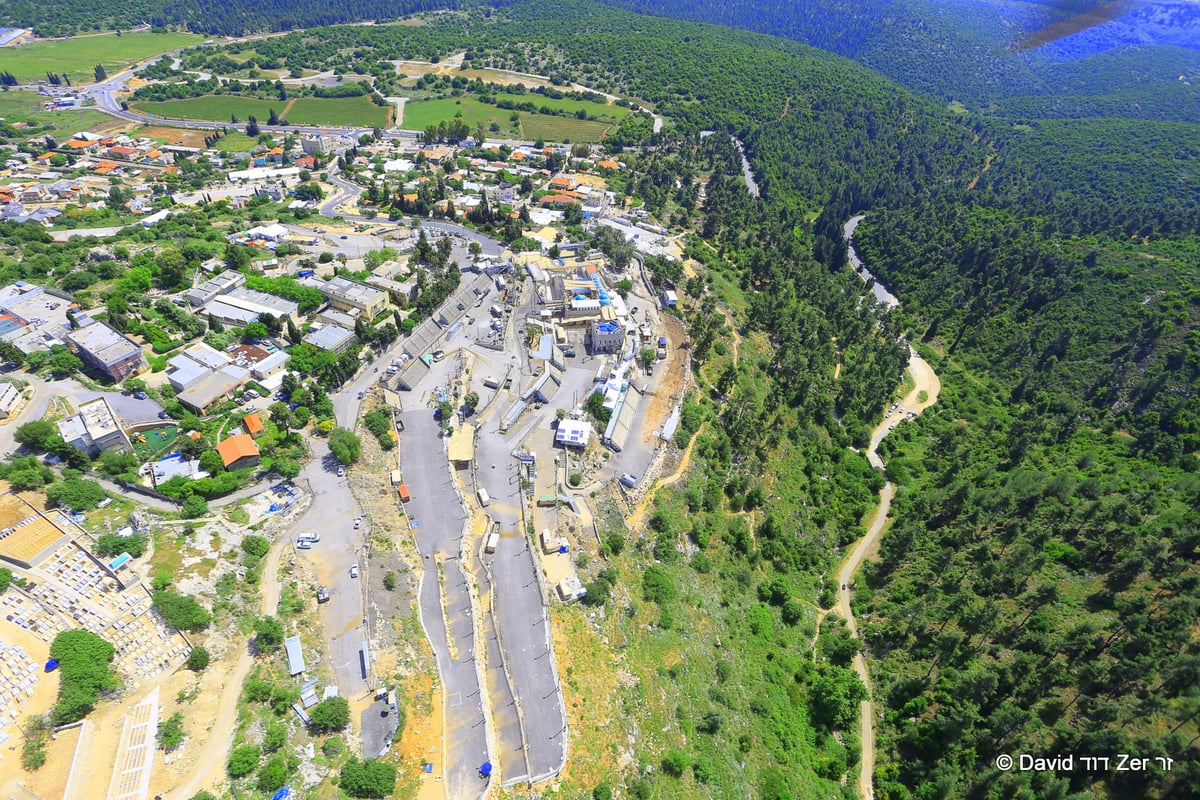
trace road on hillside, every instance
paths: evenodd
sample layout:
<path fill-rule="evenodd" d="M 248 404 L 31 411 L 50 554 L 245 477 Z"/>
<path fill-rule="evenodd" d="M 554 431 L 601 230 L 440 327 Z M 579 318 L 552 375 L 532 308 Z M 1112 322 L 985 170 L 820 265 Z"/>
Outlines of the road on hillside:
<path fill-rule="evenodd" d="M 904 423 L 908 414 L 918 415 L 936 402 L 941 388 L 940 380 L 930 365 L 914 350 L 910 349 L 910 356 L 906 371 L 914 383 L 913 389 L 872 430 L 866 455 L 871 466 L 882 470 L 885 466 L 877 451 L 879 444 L 888 433 Z M 865 534 L 852 548 L 849 555 L 838 571 L 838 612 L 846 619 L 849 632 L 855 639 L 859 636 L 851 604 L 853 580 L 863 560 L 874 551 L 887 521 L 895 491 L 894 486 L 889 480 L 880 491 L 879 503 Z M 853 667 L 867 689 L 869 697 L 860 704 L 861 752 L 859 789 L 862 800 L 873 800 L 874 746 L 874 706 L 871 698 L 872 684 L 863 652 L 857 652 L 853 661 Z M 859 215 L 848 221 L 843 228 L 843 234 L 848 246 L 848 263 L 866 281 L 872 277 L 853 246 L 852 235 L 865 215 Z M 892 307 L 898 306 L 898 300 L 876 281 L 872 291 L 880 302 Z"/>

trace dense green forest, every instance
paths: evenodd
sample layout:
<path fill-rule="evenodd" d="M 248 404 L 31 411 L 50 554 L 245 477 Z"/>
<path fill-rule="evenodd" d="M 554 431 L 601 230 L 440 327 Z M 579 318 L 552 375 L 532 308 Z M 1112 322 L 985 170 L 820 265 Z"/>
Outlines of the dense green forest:
<path fill-rule="evenodd" d="M 1195 82 L 1184 83 L 1175 79 L 1200 74 L 1200 51 L 1162 45 L 1195 45 L 1195 9 L 1168 9 L 1136 19 L 1141 29 L 1124 33 L 1124 38 L 1109 42 L 1101 32 L 1085 38 L 1091 45 L 1070 50 L 1070 57 L 1062 60 L 1046 50 L 1023 51 L 1016 46 L 1030 31 L 1096 6 L 1097 2 L 1047 2 L 1012 0 L 937 2 L 910 0 L 701 0 L 682 4 L 669 0 L 601 0 L 612 5 L 649 14 L 728 25 L 786 37 L 845 56 L 873 68 L 910 89 L 944 101 L 958 100 L 977 110 L 1068 116 L 1094 115 L 1176 119 L 1193 113 L 1198 95 Z M 1147 71 L 1153 74 L 1154 83 L 1146 83 Z"/>
<path fill-rule="evenodd" d="M 97 30 L 126 30 L 145 24 L 156 26 L 179 26 L 195 32 L 231 36 L 370 20 L 390 20 L 416 12 L 458 8 L 458 0 L 272 0 L 249 2 L 245 0 L 124 0 L 118 3 L 99 3 L 82 0 L 58 0 L 51 4 L 25 0 L 8 0 L 0 6 L 0 25 L 31 27 L 38 36 L 66 36 Z"/>

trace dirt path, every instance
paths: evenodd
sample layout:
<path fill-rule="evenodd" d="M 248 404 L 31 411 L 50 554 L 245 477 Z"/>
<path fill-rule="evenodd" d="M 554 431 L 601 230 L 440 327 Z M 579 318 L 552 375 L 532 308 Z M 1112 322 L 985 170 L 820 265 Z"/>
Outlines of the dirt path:
<path fill-rule="evenodd" d="M 896 487 L 888 481 L 880 491 L 879 504 L 868 526 L 866 534 L 854 546 L 838 572 L 838 612 L 846 619 L 848 629 L 853 637 L 858 638 L 857 626 L 851 607 L 851 592 L 849 588 L 863 560 L 875 552 L 879 538 L 886 525 Z M 859 784 L 862 800 L 873 800 L 874 742 L 873 724 L 875 716 L 873 702 L 870 698 L 872 686 L 864 655 L 860 652 L 855 655 L 853 667 L 868 690 L 868 699 L 863 701 L 860 707 L 860 737 L 862 749 Z M 899 403 L 901 410 L 920 413 L 936 401 L 941 387 L 939 379 L 930 366 L 913 351 L 910 355 L 910 362 L 907 371 L 914 383 L 913 387 Z M 867 456 L 873 467 L 882 468 L 883 464 L 877 453 L 877 446 L 897 422 L 885 417 L 873 430 Z"/>
<path fill-rule="evenodd" d="M 785 103 L 782 112 L 777 120 L 777 122 L 782 120 L 786 117 L 790 110 L 790 105 L 793 98 L 790 94 L 785 98 Z"/>
<path fill-rule="evenodd" d="M 204 788 L 214 789 L 226 777 L 225 768 L 227 756 L 232 743 L 231 732 L 236 728 L 239 700 L 242 684 L 253 666 L 254 659 L 248 646 L 242 645 L 240 656 L 221 687 L 221 702 L 214 716 L 204 745 L 191 759 L 195 766 L 189 778 L 177 788 L 166 794 L 168 800 L 185 800 Z M 283 536 L 269 552 L 262 574 L 261 609 L 263 614 L 275 614 L 279 602 L 280 584 L 277 576 L 280 558 L 289 540 Z"/>
<path fill-rule="evenodd" d="M 287 102 L 278 116 L 279 119 L 287 120 L 287 116 L 290 112 L 296 101 L 296 98 L 289 98 Z"/>

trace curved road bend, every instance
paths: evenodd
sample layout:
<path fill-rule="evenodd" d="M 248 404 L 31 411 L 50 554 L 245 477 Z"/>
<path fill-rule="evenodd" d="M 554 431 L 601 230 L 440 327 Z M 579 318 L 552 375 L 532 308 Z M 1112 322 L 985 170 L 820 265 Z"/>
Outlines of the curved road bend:
<path fill-rule="evenodd" d="M 887 521 L 896 487 L 888 481 L 880 491 L 879 503 L 866 533 L 854 546 L 838 572 L 838 610 L 846 620 L 848 629 L 853 637 L 858 638 L 856 622 L 851 609 L 851 586 L 855 575 L 862 562 L 875 547 Z M 860 708 L 862 754 L 860 762 L 860 790 L 863 800 L 873 800 L 874 744 L 874 709 L 870 694 L 873 688 L 863 653 L 857 652 L 852 665 L 868 690 L 868 699 L 863 701 Z M 916 385 L 900 403 L 905 410 L 920 413 L 935 402 L 940 391 L 940 382 L 932 368 L 914 352 L 910 353 L 909 373 Z M 874 467 L 882 469 L 884 465 L 877 453 L 877 446 L 888 433 L 892 421 L 886 418 L 873 430 L 867 455 L 869 463 Z M 927 393 L 926 399 L 920 403 L 917 399 L 921 390 Z"/>

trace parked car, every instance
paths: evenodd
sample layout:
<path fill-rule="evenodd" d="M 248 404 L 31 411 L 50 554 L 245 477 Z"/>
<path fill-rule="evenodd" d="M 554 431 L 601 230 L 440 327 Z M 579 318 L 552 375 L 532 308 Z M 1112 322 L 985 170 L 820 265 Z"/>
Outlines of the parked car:
<path fill-rule="evenodd" d="M 325 587 L 319 587 L 316 594 L 318 603 L 324 603 L 329 601 L 330 597 L 329 593 Z"/>
<path fill-rule="evenodd" d="M 135 399 L 144 400 L 148 398 L 148 395 L 144 392 L 138 391 L 133 394 Z"/>
<path fill-rule="evenodd" d="M 357 579 L 359 576 L 359 565 L 355 564 L 350 569 L 350 577 L 353 579 Z"/>
<path fill-rule="evenodd" d="M 361 400 L 364 399 L 365 393 L 364 391 L 359 391 L 357 395 L 357 399 Z"/>
<path fill-rule="evenodd" d="M 339 466 L 337 470 L 337 477 L 341 478 L 345 476 L 346 471 L 344 466 Z"/>
<path fill-rule="evenodd" d="M 299 549 L 310 549 L 313 547 L 313 543 L 310 540 L 301 538 L 296 541 L 296 547 Z"/>
<path fill-rule="evenodd" d="M 158 418 L 163 420 L 170 419 L 170 415 L 167 411 L 163 410 L 158 413 Z"/>
<path fill-rule="evenodd" d="M 623 473 L 620 478 L 620 483 L 628 488 L 634 488 L 637 484 L 638 480 L 638 476 L 628 473 Z"/>
<path fill-rule="evenodd" d="M 359 516 L 354 519 L 354 529 L 356 530 L 360 529 L 363 522 L 363 517 Z"/>

